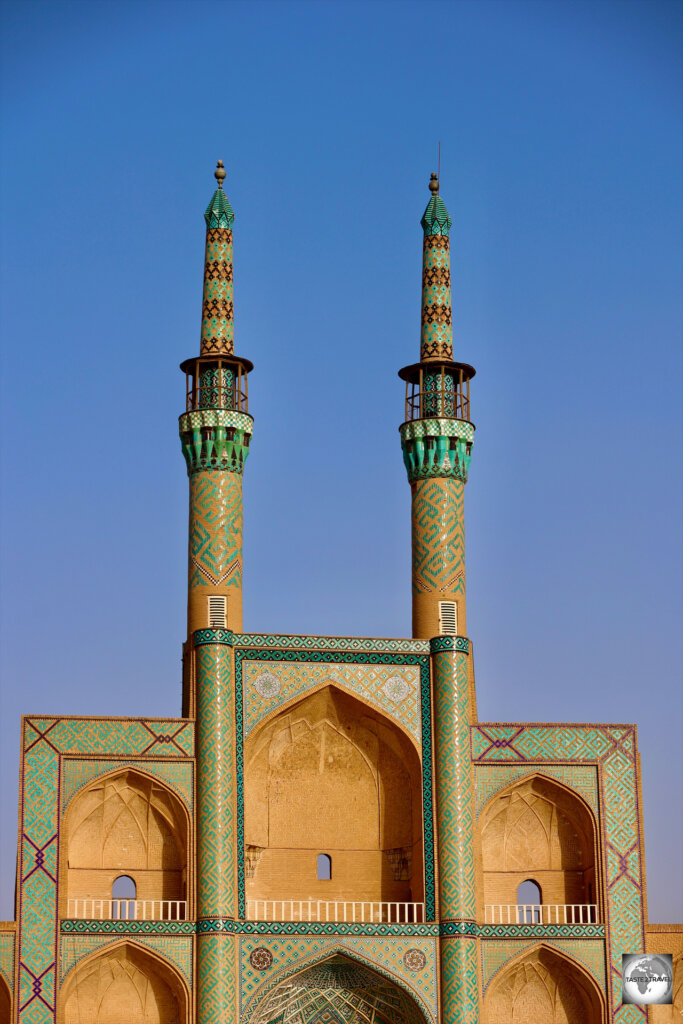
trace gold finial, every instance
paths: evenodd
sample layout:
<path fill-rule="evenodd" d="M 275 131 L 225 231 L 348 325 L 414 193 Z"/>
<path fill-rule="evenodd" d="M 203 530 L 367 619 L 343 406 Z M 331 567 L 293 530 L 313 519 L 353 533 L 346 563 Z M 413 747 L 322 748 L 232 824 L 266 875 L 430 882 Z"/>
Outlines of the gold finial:
<path fill-rule="evenodd" d="M 432 193 L 434 195 L 438 194 L 439 190 L 439 180 L 436 172 L 432 172 L 430 178 L 429 185 L 429 189 Z"/>
<path fill-rule="evenodd" d="M 218 187 L 222 189 L 223 185 L 223 182 L 226 177 L 226 172 L 224 168 L 223 160 L 218 160 L 216 169 L 214 175 L 218 183 Z"/>

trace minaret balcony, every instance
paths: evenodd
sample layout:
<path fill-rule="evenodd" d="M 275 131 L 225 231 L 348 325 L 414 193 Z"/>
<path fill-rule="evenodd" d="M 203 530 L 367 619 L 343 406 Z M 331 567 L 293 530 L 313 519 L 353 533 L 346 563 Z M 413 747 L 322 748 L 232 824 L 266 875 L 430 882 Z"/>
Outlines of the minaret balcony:
<path fill-rule="evenodd" d="M 254 367 L 250 361 L 230 355 L 231 356 L 204 356 L 185 360 L 180 367 L 186 376 L 186 413 L 208 409 L 220 409 L 244 413 L 248 413 L 248 374 Z"/>
<path fill-rule="evenodd" d="M 405 408 L 405 421 L 410 422 L 419 419 L 429 419 L 434 418 L 470 421 L 470 380 L 475 374 L 475 369 L 468 364 L 440 360 L 432 362 L 425 361 L 406 367 L 399 371 L 399 375 L 406 383 Z"/>

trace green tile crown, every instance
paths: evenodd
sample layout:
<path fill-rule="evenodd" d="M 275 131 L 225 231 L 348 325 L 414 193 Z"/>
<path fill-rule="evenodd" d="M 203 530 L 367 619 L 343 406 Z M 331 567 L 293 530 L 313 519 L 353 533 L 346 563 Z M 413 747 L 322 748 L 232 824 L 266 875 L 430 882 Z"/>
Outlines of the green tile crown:
<path fill-rule="evenodd" d="M 222 188 L 221 186 L 215 191 L 209 204 L 204 214 L 207 229 L 225 228 L 230 229 L 233 223 L 235 215 L 230 203 Z"/>
<path fill-rule="evenodd" d="M 431 235 L 449 235 L 449 231 L 452 225 L 452 221 L 444 202 L 438 194 L 434 194 L 431 198 L 426 208 L 421 221 L 421 225 L 426 236 Z"/>

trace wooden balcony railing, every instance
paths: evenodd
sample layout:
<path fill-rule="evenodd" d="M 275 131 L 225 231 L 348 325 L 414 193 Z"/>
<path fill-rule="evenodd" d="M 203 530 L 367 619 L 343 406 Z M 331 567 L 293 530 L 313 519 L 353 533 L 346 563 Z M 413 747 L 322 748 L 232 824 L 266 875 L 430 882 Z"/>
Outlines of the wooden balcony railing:
<path fill-rule="evenodd" d="M 187 921 L 187 901 L 116 899 L 74 898 L 68 900 L 67 916 L 73 919 L 130 921 L 134 920 L 157 921 Z"/>
<path fill-rule="evenodd" d="M 248 900 L 246 920 L 260 921 L 343 922 L 368 923 L 425 923 L 425 903 L 337 901 L 293 900 Z"/>
<path fill-rule="evenodd" d="M 485 924 L 593 924 L 598 923 L 597 905 L 590 904 L 556 905 L 550 904 L 524 905 L 485 905 Z"/>

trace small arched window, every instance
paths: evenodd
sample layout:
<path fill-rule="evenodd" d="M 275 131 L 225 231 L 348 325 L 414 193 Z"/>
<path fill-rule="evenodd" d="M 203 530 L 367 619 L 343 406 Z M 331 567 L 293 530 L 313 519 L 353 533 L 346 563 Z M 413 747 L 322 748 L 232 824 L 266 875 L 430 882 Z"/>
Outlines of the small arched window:
<path fill-rule="evenodd" d="M 112 919 L 127 920 L 136 918 L 135 908 L 136 891 L 136 884 L 133 878 L 123 874 L 115 879 L 112 886 Z"/>
<path fill-rule="evenodd" d="M 517 893 L 517 923 L 524 924 L 533 924 L 542 923 L 541 918 L 541 911 L 542 897 L 541 890 L 538 884 L 532 880 L 527 879 L 518 886 Z"/>
<path fill-rule="evenodd" d="M 317 858 L 317 880 L 331 880 L 331 857 L 326 854 L 319 854 Z"/>

